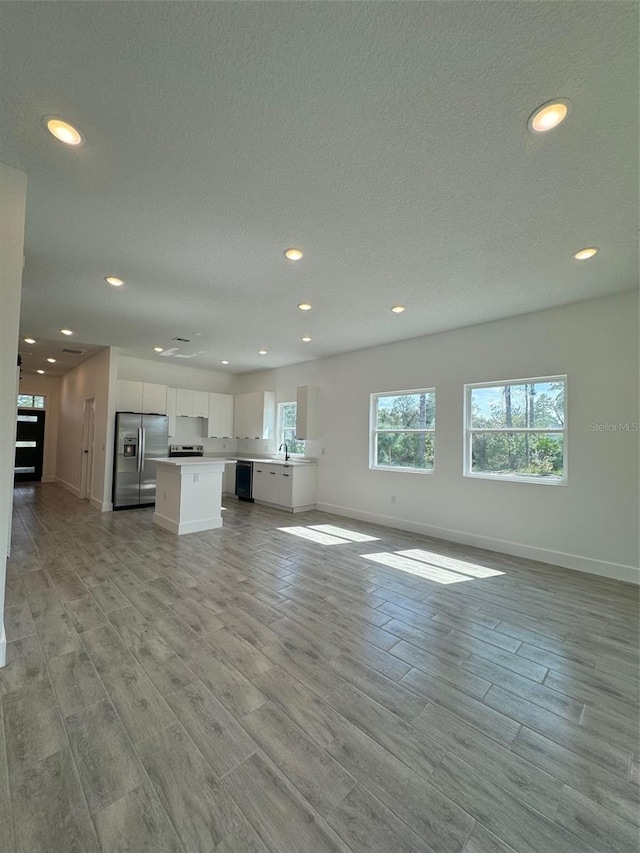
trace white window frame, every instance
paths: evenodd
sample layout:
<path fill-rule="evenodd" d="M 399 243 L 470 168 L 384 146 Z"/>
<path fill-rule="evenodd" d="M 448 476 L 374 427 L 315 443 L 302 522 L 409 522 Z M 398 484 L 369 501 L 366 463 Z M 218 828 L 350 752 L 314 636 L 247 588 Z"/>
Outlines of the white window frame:
<path fill-rule="evenodd" d="M 297 412 L 297 400 L 285 401 L 277 403 L 277 425 L 276 429 L 277 443 L 277 447 L 279 447 L 284 443 L 283 430 L 283 411 L 282 407 L 286 405 L 296 405 L 296 414 Z M 301 441 L 305 448 L 304 453 L 292 453 L 290 450 L 288 455 L 292 458 L 304 458 L 306 454 L 306 444 L 304 439 L 296 439 L 296 441 Z"/>
<path fill-rule="evenodd" d="M 531 483 L 550 486 L 562 486 L 567 484 L 568 472 L 568 405 L 567 374 L 519 379 L 498 380 L 487 382 L 464 384 L 464 434 L 463 475 L 470 478 L 491 480 L 504 482 Z M 562 428 L 537 428 L 517 427 L 488 429 L 490 428 L 471 428 L 472 407 L 471 402 L 473 389 L 543 383 L 560 382 L 564 382 L 564 424 Z M 474 433 L 518 433 L 541 434 L 563 434 L 563 478 L 550 478 L 523 474 L 513 475 L 485 472 L 475 472 L 471 471 L 472 459 L 472 439 Z"/>
<path fill-rule="evenodd" d="M 369 440 L 369 470 L 432 475 L 435 471 L 436 464 L 435 449 L 435 427 L 426 429 L 397 429 L 381 430 L 377 429 L 377 409 L 378 399 L 382 397 L 397 397 L 405 395 L 432 394 L 434 398 L 434 409 L 435 411 L 436 389 L 432 387 L 409 390 L 400 390 L 372 393 L 370 397 Z M 399 466 L 385 466 L 377 464 L 377 434 L 386 432 L 423 433 L 433 435 L 434 461 L 432 468 L 427 469 Z"/>

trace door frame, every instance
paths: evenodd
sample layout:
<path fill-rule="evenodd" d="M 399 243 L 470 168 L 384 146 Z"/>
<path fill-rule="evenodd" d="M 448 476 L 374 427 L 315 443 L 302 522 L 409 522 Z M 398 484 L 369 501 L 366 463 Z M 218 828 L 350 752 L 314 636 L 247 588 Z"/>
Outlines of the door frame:
<path fill-rule="evenodd" d="M 81 473 L 80 498 L 90 500 L 93 482 L 94 467 L 95 423 L 95 396 L 91 396 L 84 399 L 83 408 L 81 454 Z"/>

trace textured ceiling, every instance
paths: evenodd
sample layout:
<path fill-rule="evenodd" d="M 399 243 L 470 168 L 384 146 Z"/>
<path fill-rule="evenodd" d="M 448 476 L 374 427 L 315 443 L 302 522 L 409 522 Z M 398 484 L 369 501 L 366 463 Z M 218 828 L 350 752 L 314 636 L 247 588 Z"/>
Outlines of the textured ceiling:
<path fill-rule="evenodd" d="M 180 350 L 189 366 L 239 371 L 276 366 L 627 290 L 637 286 L 638 4 L 624 2 L 471 2 L 228 2 L 0 2 L 0 161 L 26 171 L 29 175 L 21 335 L 56 340 L 63 325 L 76 333 L 62 344 L 118 345 L 126 354 L 154 359 L 153 345 L 172 346 L 174 336 L 195 337 Z M 533 136 L 525 127 L 531 110 L 553 97 L 569 97 L 574 107 L 566 123 L 551 133 Z M 65 147 L 42 130 L 43 115 L 62 115 L 83 130 L 87 143 L 77 150 Z M 601 248 L 594 260 L 579 264 L 571 253 L 590 244 Z M 281 252 L 290 245 L 301 246 L 307 255 L 298 263 L 287 262 Z M 116 291 L 102 281 L 110 273 L 127 281 Z M 24 359 L 27 370 L 41 365 L 35 354 Z M 315 306 L 305 315 L 295 307 L 303 300 Z M 403 316 L 389 313 L 397 302 L 408 307 Z"/>

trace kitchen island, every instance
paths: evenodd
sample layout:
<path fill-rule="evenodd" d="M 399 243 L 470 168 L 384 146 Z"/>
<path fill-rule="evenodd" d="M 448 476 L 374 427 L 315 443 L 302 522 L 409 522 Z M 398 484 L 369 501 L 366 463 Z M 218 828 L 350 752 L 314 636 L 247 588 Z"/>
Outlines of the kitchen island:
<path fill-rule="evenodd" d="M 235 464 L 235 460 L 221 458 L 187 457 L 153 459 L 156 469 L 156 503 L 153 522 L 163 528 L 178 535 L 215 529 L 222 527 L 222 484 L 225 465 Z"/>

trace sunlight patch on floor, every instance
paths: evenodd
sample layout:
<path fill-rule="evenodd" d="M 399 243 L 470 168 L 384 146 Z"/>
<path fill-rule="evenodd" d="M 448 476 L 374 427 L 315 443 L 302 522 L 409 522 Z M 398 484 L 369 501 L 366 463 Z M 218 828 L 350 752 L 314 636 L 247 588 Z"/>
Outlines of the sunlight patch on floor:
<path fill-rule="evenodd" d="M 488 569 L 486 574 L 475 574 L 476 570 L 484 570 L 484 568 L 471 563 L 444 557 L 440 555 L 419 549 L 413 549 L 395 553 L 387 552 L 359 555 L 363 558 L 409 574 L 445 585 L 472 580 L 476 577 L 487 577 L 504 573 Z M 429 562 L 424 559 L 425 555 L 430 557 Z M 436 564 L 435 560 L 441 560 L 441 565 Z M 419 555 L 418 559 L 412 558 Z"/>
<path fill-rule="evenodd" d="M 421 549 L 412 549 L 396 552 L 401 555 L 440 568 L 446 569 L 479 578 L 498 576 L 504 574 L 503 572 L 463 560 L 445 556 L 437 553 Z"/>
<path fill-rule="evenodd" d="M 349 540 L 337 537 L 320 531 L 300 526 L 298 527 L 286 527 L 278 528 L 279 531 L 288 533 L 308 540 L 317 544 L 326 545 L 349 544 Z"/>
<path fill-rule="evenodd" d="M 323 525 L 311 525 L 310 529 L 316 530 L 336 536 L 341 537 L 348 541 L 357 542 L 379 541 L 379 537 L 375 537 L 353 531 L 333 525 L 325 524 Z"/>

